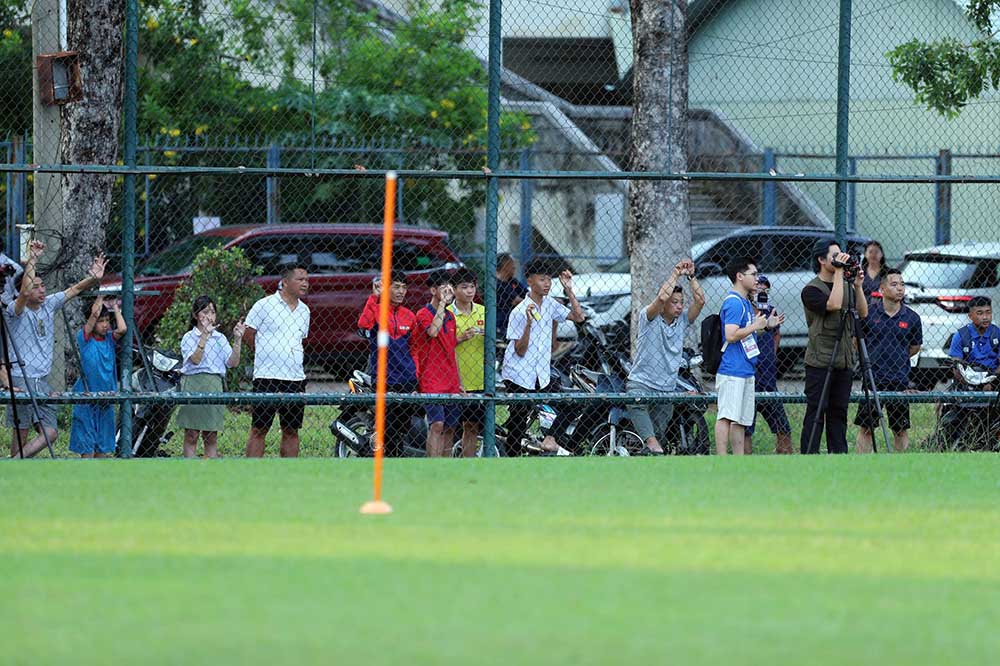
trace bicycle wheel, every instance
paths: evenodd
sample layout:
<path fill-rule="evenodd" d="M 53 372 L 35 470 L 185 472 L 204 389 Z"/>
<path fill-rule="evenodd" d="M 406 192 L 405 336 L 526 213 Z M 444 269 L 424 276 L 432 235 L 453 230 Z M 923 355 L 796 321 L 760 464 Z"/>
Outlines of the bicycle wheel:
<path fill-rule="evenodd" d="M 496 433 L 496 457 L 506 457 L 505 446 L 505 435 L 498 426 Z M 461 437 L 454 442 L 452 450 L 452 458 L 463 458 L 463 450 Z M 475 457 L 484 457 L 483 437 L 481 435 L 477 437 L 477 449 Z"/>
<path fill-rule="evenodd" d="M 642 438 L 635 432 L 610 424 L 603 424 L 595 431 L 592 445 L 586 449 L 588 455 L 594 455 L 628 457 L 638 455 L 644 444 Z"/>

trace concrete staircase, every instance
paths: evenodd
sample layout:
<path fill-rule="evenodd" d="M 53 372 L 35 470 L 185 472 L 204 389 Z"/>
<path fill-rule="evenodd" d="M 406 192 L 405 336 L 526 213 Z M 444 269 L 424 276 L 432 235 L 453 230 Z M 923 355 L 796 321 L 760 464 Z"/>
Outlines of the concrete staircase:
<path fill-rule="evenodd" d="M 754 204 L 753 200 L 748 200 L 742 211 L 723 204 L 717 191 L 720 185 L 707 181 L 690 181 L 689 186 L 689 211 L 690 221 L 692 225 L 716 226 L 753 224 L 754 220 L 748 218 L 746 213 L 754 210 Z"/>

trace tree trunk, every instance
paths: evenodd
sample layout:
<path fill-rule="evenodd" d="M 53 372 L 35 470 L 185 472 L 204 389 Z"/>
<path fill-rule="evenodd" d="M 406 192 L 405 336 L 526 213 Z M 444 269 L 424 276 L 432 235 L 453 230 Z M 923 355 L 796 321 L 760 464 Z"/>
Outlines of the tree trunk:
<path fill-rule="evenodd" d="M 67 40 L 69 49 L 79 52 L 83 84 L 83 99 L 61 107 L 61 162 L 68 165 L 113 165 L 117 162 L 121 122 L 124 62 L 123 58 L 124 0 L 67 0 Z M 106 231 L 111 213 L 115 176 L 84 174 L 64 174 L 61 181 L 63 213 L 63 224 L 57 264 L 65 287 L 81 279 L 88 272 L 94 255 L 105 250 Z M 83 318 L 79 306 L 67 308 L 72 334 L 82 323 Z M 66 356 L 71 368 L 75 366 L 75 352 L 71 346 Z"/>
<path fill-rule="evenodd" d="M 687 51 L 687 0 L 630 0 L 634 50 L 633 71 L 633 108 L 630 143 L 631 170 L 681 172 L 687 171 L 688 56 Z M 629 212 L 627 239 L 631 262 L 632 286 L 632 337 L 634 350 L 640 312 L 656 295 L 660 286 L 680 259 L 688 257 L 691 251 L 691 234 L 688 210 L 688 183 L 679 181 L 630 181 Z"/>

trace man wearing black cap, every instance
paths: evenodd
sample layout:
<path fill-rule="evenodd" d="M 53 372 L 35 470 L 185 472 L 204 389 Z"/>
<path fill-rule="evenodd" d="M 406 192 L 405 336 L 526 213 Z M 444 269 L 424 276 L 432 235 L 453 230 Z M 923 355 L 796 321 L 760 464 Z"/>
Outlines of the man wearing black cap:
<path fill-rule="evenodd" d="M 757 332 L 759 352 L 755 376 L 755 391 L 760 392 L 776 392 L 778 371 L 777 353 L 780 342 L 780 326 Z M 763 416 L 775 437 L 775 453 L 780 454 L 793 454 L 791 428 L 784 405 L 779 402 L 758 402 L 756 404 L 756 412 Z M 765 274 L 759 273 L 757 277 L 757 288 L 753 304 L 755 312 L 769 317 L 778 311 L 769 301 L 770 281 Z M 757 420 L 755 415 L 754 423 L 746 429 L 744 454 L 752 454 L 752 438 Z M 785 318 L 783 312 L 779 318 Z"/>
<path fill-rule="evenodd" d="M 527 294 L 528 290 L 525 284 L 515 277 L 515 261 L 511 254 L 504 252 L 497 255 L 496 264 L 496 321 L 499 334 L 498 339 L 503 339 L 506 333 L 509 315 L 513 308 L 522 302 Z"/>
<path fill-rule="evenodd" d="M 851 259 L 832 238 L 819 240 L 814 246 L 812 255 L 817 276 L 802 289 L 801 297 L 805 310 L 809 336 L 805 357 L 805 390 L 807 405 L 800 443 L 802 454 L 819 453 L 819 443 L 824 419 L 826 424 L 828 453 L 844 453 L 848 451 L 846 438 L 847 418 L 855 356 L 852 325 L 849 320 L 841 333 L 842 309 L 854 306 L 860 318 L 867 317 L 868 307 L 863 288 L 864 274 L 860 271 L 851 285 L 846 284 L 843 265 Z M 827 404 L 824 413 L 820 414 L 815 438 L 810 441 L 819 410 L 822 390 L 828 367 L 831 373 Z M 840 343 L 834 358 L 834 348 L 839 339 Z"/>

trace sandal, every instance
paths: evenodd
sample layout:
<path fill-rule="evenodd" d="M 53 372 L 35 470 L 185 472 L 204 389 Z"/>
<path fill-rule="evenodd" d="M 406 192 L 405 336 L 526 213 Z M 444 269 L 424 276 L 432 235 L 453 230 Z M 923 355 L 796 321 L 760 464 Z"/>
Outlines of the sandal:
<path fill-rule="evenodd" d="M 664 456 L 666 452 L 662 451 L 655 451 L 644 445 L 640 450 L 638 455 L 643 456 Z"/>

